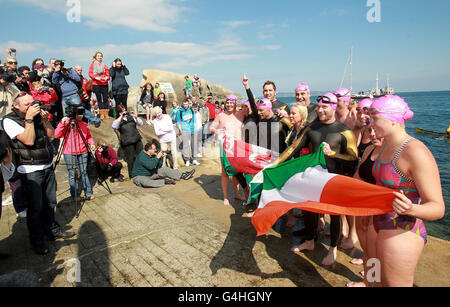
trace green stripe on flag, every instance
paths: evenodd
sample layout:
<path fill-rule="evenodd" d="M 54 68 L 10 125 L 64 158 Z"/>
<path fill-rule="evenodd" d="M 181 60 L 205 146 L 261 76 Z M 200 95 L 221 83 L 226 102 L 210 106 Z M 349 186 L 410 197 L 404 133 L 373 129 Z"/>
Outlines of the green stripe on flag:
<path fill-rule="evenodd" d="M 229 161 L 223 148 L 223 142 L 221 139 L 220 143 L 221 153 L 221 162 L 223 167 L 225 171 L 228 176 L 235 176 L 236 174 L 237 169 L 235 167 L 231 166 L 231 164 Z"/>
<path fill-rule="evenodd" d="M 327 169 L 326 164 L 325 156 L 323 152 L 323 143 L 319 148 L 317 152 L 312 154 L 288 161 L 273 167 L 267 168 L 261 172 L 264 173 L 256 175 L 254 179 L 250 184 L 250 196 L 248 202 L 248 204 L 256 202 L 263 190 L 271 190 L 276 189 L 281 190 L 287 181 L 295 175 L 304 172 L 306 169 L 320 165 L 322 168 Z M 263 180 L 262 180 L 261 175 L 263 175 Z"/>

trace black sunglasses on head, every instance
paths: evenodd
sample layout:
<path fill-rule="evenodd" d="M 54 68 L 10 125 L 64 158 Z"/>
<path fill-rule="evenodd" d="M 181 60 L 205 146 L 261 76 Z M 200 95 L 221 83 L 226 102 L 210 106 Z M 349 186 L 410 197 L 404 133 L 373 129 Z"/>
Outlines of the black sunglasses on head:
<path fill-rule="evenodd" d="M 320 102 L 323 103 L 334 104 L 338 104 L 335 102 L 331 101 L 331 99 L 327 96 L 320 96 L 317 98 L 317 102 L 320 103 Z"/>

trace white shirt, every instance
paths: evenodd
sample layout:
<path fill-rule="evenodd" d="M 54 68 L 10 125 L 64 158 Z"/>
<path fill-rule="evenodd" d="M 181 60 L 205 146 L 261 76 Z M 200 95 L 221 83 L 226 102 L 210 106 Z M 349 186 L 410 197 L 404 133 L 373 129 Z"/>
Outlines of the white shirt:
<path fill-rule="evenodd" d="M 17 123 L 9 118 L 4 118 L 3 123 L 4 130 L 9 137 L 10 139 L 14 140 L 19 135 L 25 132 L 25 128 L 21 126 Z M 53 162 L 47 165 L 18 165 L 17 170 L 19 173 L 23 174 L 27 174 L 43 170 L 49 168 L 53 166 Z"/>

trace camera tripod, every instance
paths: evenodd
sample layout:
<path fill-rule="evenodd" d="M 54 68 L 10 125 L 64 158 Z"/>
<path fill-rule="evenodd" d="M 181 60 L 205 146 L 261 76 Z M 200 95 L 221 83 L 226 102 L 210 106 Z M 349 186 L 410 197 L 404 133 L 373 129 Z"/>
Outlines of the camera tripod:
<path fill-rule="evenodd" d="M 80 203 L 78 195 L 78 181 L 77 176 L 79 173 L 81 178 L 81 171 L 80 173 L 79 163 L 75 157 L 78 151 L 77 144 L 77 135 L 79 135 L 88 152 L 88 160 L 93 158 L 93 162 L 97 160 L 93 152 L 91 151 L 90 146 L 82 132 L 80 127 L 76 120 L 76 119 L 71 118 L 63 139 L 62 143 L 60 146 L 55 163 L 55 169 L 60 162 L 67 140 L 72 131 L 72 141 L 70 150 L 72 158 L 71 160 L 70 167 L 75 172 L 74 177 L 75 182 L 74 186 L 75 194 L 75 198 L 76 218 L 78 218 L 81 212 L 86 199 L 85 199 Z M 97 183 L 102 186 L 109 194 L 113 194 L 107 182 L 106 181 L 102 181 L 97 178 L 99 174 L 97 163 L 96 164 L 96 171 L 97 169 L 96 179 L 92 185 L 92 190 L 96 182 Z M 88 172 L 88 162 L 86 162 L 86 172 Z M 87 175 L 87 180 L 90 180 L 89 175 Z"/>

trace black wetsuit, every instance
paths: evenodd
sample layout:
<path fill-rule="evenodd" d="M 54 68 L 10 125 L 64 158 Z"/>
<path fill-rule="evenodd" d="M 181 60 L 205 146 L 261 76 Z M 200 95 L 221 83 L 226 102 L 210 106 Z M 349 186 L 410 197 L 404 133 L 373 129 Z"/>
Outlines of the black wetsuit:
<path fill-rule="evenodd" d="M 258 128 L 258 136 L 259 134 L 258 142 L 258 146 L 268 149 L 277 153 L 282 153 L 287 147 L 285 140 L 289 131 L 288 127 L 283 123 L 280 120 L 275 114 L 272 118 L 268 119 L 263 119 L 259 121 Z"/>
<path fill-rule="evenodd" d="M 254 97 L 250 89 L 246 90 L 246 91 L 252 113 L 247 116 L 243 123 L 242 134 L 242 139 L 247 143 L 254 145 L 258 145 L 258 124 L 260 120 L 258 113 L 258 111 Z"/>
<path fill-rule="evenodd" d="M 290 110 L 289 106 L 286 103 L 276 100 L 272 102 L 272 110 L 274 114 L 277 114 L 277 110 L 279 109 L 284 110 L 289 114 L 290 114 Z"/>
<path fill-rule="evenodd" d="M 308 124 L 312 124 L 314 122 L 318 120 L 318 116 L 316 110 L 317 105 L 313 104 L 309 104 L 311 105 L 307 106 L 308 113 L 307 122 Z"/>
<path fill-rule="evenodd" d="M 316 152 L 324 141 L 329 144 L 333 153 L 329 156 L 325 156 L 328 172 L 348 176 L 353 176 L 358 162 L 358 155 L 355 138 L 353 132 L 343 124 L 337 121 L 331 124 L 324 124 L 319 121 L 314 123 L 310 126 L 310 130 L 306 132 L 302 142 L 301 148 L 305 147 L 309 147 L 311 153 Z M 317 230 L 319 215 L 315 213 L 304 211 L 305 228 L 306 232 L 305 237 L 307 241 L 317 238 Z M 335 216 L 331 215 L 331 234 L 330 247 L 336 247 L 339 239 L 341 228 L 341 220 L 340 216 Z"/>

